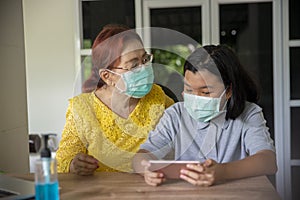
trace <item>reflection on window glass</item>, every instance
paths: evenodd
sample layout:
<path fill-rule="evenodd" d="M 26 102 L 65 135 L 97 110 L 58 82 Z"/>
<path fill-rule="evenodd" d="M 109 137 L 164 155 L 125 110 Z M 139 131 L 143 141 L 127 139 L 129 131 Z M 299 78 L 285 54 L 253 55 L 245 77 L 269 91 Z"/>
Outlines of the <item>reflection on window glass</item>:
<path fill-rule="evenodd" d="M 273 113 L 273 67 L 272 56 L 273 58 L 272 49 L 272 5 L 271 1 L 266 3 L 256 3 L 230 4 L 220 5 L 220 40 L 222 44 L 226 44 L 232 47 L 236 51 L 241 62 L 257 81 L 261 89 L 261 98 L 259 104 L 263 109 L 264 114 L 267 121 L 267 125 L 270 127 L 271 137 L 274 138 Z"/>
<path fill-rule="evenodd" d="M 116 24 L 123 24 L 128 26 L 131 28 L 135 28 L 135 13 L 134 0 L 104 0 L 86 1 L 82 0 L 82 17 L 83 37 L 82 35 L 83 40 L 81 44 L 83 46 L 80 48 L 91 48 L 92 43 L 104 25 L 111 24 L 111 23 Z"/>
<path fill-rule="evenodd" d="M 220 32 L 220 40 L 222 44 L 226 44 L 237 50 L 238 45 L 239 41 L 240 41 L 247 30 L 249 26 L 249 14 L 248 7 L 249 9 L 249 4 L 231 4 L 229 5 L 221 5 L 220 8 L 220 23 L 221 27 Z"/>
<path fill-rule="evenodd" d="M 92 0 L 94 1 L 86 0 L 81 0 L 81 4 L 82 16 L 81 15 L 82 22 L 81 49 L 90 49 L 94 40 L 103 27 L 108 24 L 121 24 L 126 25 L 130 28 L 135 28 L 135 13 L 134 0 Z M 82 56 L 81 60 L 82 68 L 82 81 L 84 82 L 90 75 L 92 66 L 91 57 L 89 56 Z M 112 11 L 114 12 L 107 12 Z"/>
<path fill-rule="evenodd" d="M 151 52 L 153 52 L 154 58 L 153 62 L 165 65 L 167 65 L 173 69 L 174 69 L 180 73 L 181 74 L 183 74 L 183 65 L 185 61 L 185 58 L 190 55 L 190 50 L 187 46 L 183 45 L 175 45 L 171 46 L 167 46 L 163 49 L 151 49 Z M 180 55 L 178 55 L 172 52 L 180 52 Z"/>
<path fill-rule="evenodd" d="M 82 78 L 83 82 L 88 79 L 91 74 L 92 65 L 92 61 L 91 56 L 82 56 L 81 58 L 82 74 Z"/>
<path fill-rule="evenodd" d="M 292 200 L 299 200 L 300 198 L 300 192 L 299 188 L 300 182 L 300 167 L 298 166 L 293 166 L 291 171 L 292 171 L 291 177 L 292 179 Z"/>
<path fill-rule="evenodd" d="M 179 8 L 164 8 L 152 9 L 150 10 L 151 22 L 151 26 L 154 27 L 161 27 L 170 29 L 175 30 L 192 38 L 196 41 L 200 43 L 202 43 L 201 17 L 201 7 L 183 7 Z M 165 41 L 162 37 L 160 42 L 164 42 Z M 179 43 L 182 41 L 178 41 Z"/>
<path fill-rule="evenodd" d="M 299 133 L 300 125 L 300 117 L 299 119 L 300 113 L 300 107 L 294 108 L 296 107 L 292 107 L 291 110 L 291 158 L 294 159 L 300 159 L 300 148 L 299 144 L 300 138 L 300 131 Z"/>
<path fill-rule="evenodd" d="M 170 88 L 175 94 L 180 101 L 182 100 L 183 82 L 182 83 L 183 67 L 186 57 L 197 47 L 202 43 L 201 6 L 196 7 L 163 8 L 150 9 L 150 13 L 151 27 L 159 27 L 169 29 L 175 32 L 180 32 L 176 34 L 184 35 L 184 37 L 178 37 L 171 39 L 172 36 L 168 32 L 156 31 L 151 32 L 151 45 L 160 48 L 152 48 L 151 51 L 154 55 L 154 63 L 160 64 L 160 68 L 154 68 L 156 82 L 164 85 Z"/>
<path fill-rule="evenodd" d="M 300 16 L 300 1 L 298 0 L 289 0 L 289 25 L 290 39 L 300 39 L 300 26 L 299 22 Z"/>
<path fill-rule="evenodd" d="M 160 27 L 169 29 L 177 31 L 181 34 L 183 34 L 192 39 L 197 43 L 201 44 L 202 40 L 201 19 L 201 7 L 182 7 L 180 8 L 165 8 L 151 9 L 150 13 L 151 19 L 151 27 Z M 151 41 L 153 45 L 159 44 L 161 50 L 157 49 L 152 49 L 152 53 L 154 54 L 155 62 L 167 65 L 182 73 L 182 69 L 184 62 L 184 58 L 191 53 L 192 49 L 188 48 L 188 41 L 181 39 L 175 39 L 170 42 L 170 35 L 166 32 L 167 33 L 157 31 L 153 31 L 151 37 Z M 172 52 L 177 52 L 180 54 L 178 55 Z"/>
<path fill-rule="evenodd" d="M 300 99 L 300 78 L 299 80 L 300 74 L 300 69 L 299 65 L 300 61 L 300 47 L 291 47 L 290 50 L 290 87 L 291 99 Z"/>

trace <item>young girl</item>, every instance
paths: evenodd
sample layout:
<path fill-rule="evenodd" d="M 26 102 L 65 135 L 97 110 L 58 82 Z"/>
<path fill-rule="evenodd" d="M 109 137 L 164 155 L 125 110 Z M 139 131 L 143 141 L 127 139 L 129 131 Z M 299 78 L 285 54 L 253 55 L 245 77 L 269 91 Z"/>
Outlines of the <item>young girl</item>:
<path fill-rule="evenodd" d="M 148 160 L 161 159 L 170 152 L 174 151 L 175 160 L 197 160 L 202 164 L 188 164 L 186 169 L 181 170 L 180 178 L 192 184 L 202 186 L 209 186 L 219 181 L 229 180 L 261 175 L 274 174 L 277 170 L 275 149 L 263 116 L 262 110 L 256 103 L 258 99 L 258 92 L 254 82 L 242 67 L 236 55 L 227 47 L 210 45 L 195 50 L 188 58 L 184 66 L 184 102 L 177 103 L 166 110 L 155 130 L 151 131 L 146 142 L 140 146 L 140 149 L 134 158 L 133 166 L 135 171 L 144 175 L 145 182 L 150 185 L 157 186 L 166 180 L 163 173 L 148 171 L 149 164 Z"/>

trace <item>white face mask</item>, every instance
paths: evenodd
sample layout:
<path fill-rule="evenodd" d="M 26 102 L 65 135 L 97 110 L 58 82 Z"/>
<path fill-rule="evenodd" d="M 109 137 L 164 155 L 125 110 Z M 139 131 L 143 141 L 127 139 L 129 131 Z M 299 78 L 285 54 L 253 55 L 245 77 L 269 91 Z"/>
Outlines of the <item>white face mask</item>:
<path fill-rule="evenodd" d="M 221 103 L 222 98 L 226 91 L 226 88 L 219 98 L 206 97 L 184 93 L 184 106 L 187 110 L 191 117 L 198 121 L 203 122 L 207 122 L 216 117 L 222 113 L 226 112 L 227 111 L 223 109 L 226 107 L 227 99 L 222 109 L 220 109 Z"/>

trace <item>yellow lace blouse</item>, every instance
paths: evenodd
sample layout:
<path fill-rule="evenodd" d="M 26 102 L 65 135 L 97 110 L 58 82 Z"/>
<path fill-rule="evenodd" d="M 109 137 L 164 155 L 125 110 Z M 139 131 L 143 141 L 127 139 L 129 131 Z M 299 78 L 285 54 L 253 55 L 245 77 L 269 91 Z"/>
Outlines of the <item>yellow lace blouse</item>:
<path fill-rule="evenodd" d="M 59 173 L 68 172 L 70 163 L 76 154 L 80 152 L 90 154 L 100 161 L 98 171 L 122 171 L 129 172 L 132 170 L 131 165 L 131 160 L 134 154 L 139 148 L 139 147 L 146 139 L 150 130 L 153 130 L 158 121 L 162 115 L 165 109 L 174 103 L 172 99 L 165 95 L 161 88 L 157 85 L 153 85 L 152 90 L 145 97 L 141 98 L 136 107 L 132 112 L 127 119 L 122 118 L 117 115 L 97 98 L 93 92 L 82 94 L 71 99 L 66 115 L 66 123 L 63 131 L 61 140 L 56 155 Z"/>

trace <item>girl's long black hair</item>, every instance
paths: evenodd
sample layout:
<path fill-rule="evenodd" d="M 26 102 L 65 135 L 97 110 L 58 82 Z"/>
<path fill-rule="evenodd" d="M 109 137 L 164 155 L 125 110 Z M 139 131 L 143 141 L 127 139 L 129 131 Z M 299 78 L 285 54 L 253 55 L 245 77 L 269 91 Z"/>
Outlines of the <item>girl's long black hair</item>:
<path fill-rule="evenodd" d="M 244 69 L 235 53 L 228 47 L 224 45 L 208 45 L 196 49 L 187 59 L 184 65 L 184 74 L 188 70 L 194 73 L 201 70 L 206 69 L 217 76 L 221 76 L 223 82 L 226 88 L 231 88 L 232 92 L 232 95 L 227 104 L 227 110 L 226 119 L 234 119 L 238 117 L 244 110 L 246 101 L 257 103 L 259 99 L 259 93 L 258 86 L 248 72 Z"/>

